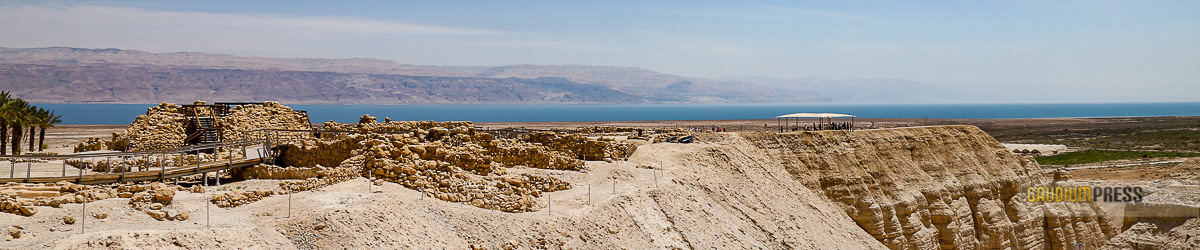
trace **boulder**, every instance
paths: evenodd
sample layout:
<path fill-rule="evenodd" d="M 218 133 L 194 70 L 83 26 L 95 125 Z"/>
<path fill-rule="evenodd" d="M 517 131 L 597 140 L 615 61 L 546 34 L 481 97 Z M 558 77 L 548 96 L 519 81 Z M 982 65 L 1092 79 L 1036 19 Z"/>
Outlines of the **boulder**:
<path fill-rule="evenodd" d="M 159 210 L 150 210 L 146 212 L 148 214 L 153 218 L 160 221 L 164 220 L 167 216 L 167 212 Z"/>

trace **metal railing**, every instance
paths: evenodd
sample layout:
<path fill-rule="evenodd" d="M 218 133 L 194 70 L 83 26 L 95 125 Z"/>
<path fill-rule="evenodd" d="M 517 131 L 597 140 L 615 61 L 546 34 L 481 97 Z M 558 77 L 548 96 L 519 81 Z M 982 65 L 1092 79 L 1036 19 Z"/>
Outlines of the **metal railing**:
<path fill-rule="evenodd" d="M 256 164 L 275 156 L 269 140 L 238 140 L 166 149 L 131 152 L 94 153 L 63 155 L 0 155 L 0 161 L 6 161 L 10 164 L 8 178 L 0 177 L 0 182 L 50 182 L 67 181 L 92 184 L 134 181 L 157 180 L 188 175 L 199 174 Z M 49 163 L 60 159 L 61 174 L 57 176 L 34 176 L 34 162 Z M 93 166 L 100 167 L 102 162 L 110 171 L 97 172 L 85 170 Z M 17 162 L 26 163 L 24 176 L 17 176 Z M 36 169 L 45 173 L 53 170 L 45 166 L 40 166 Z M 68 175 L 68 164 L 78 169 L 70 171 L 78 174 Z M 224 159 L 218 155 L 222 151 L 226 153 Z M 233 154 L 238 148 L 240 159 Z M 204 150 L 213 152 L 206 157 Z M 255 149 L 254 155 L 246 148 Z"/>

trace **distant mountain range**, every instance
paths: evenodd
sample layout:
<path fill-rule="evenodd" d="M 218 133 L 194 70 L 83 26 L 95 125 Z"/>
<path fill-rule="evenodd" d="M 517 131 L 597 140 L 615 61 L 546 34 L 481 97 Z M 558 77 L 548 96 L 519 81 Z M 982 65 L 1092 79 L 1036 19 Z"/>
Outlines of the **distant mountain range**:
<path fill-rule="evenodd" d="M 208 101 L 279 101 L 292 104 L 586 104 L 677 103 L 792 103 L 821 102 L 831 100 L 815 91 L 796 88 L 769 87 L 745 81 L 728 79 L 723 80 L 676 76 L 633 67 L 570 65 L 515 65 L 492 67 L 471 67 L 408 65 L 386 60 L 363 58 L 337 59 L 248 57 L 194 52 L 158 53 L 117 49 L 54 48 L 0 48 L 0 89 L 9 91 L 26 100 L 45 103 L 140 103 Z"/>

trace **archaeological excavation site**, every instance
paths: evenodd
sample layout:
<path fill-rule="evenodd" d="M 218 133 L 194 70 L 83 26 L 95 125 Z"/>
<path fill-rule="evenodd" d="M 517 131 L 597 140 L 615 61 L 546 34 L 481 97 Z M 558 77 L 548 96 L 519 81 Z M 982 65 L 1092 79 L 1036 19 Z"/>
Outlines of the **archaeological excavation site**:
<path fill-rule="evenodd" d="M 1148 194 L 1139 202 L 1055 202 L 1034 199 L 1031 187 L 1101 186 L 1040 165 L 1030 156 L 1012 152 L 978 126 L 956 125 L 808 131 L 742 131 L 602 126 L 550 128 L 486 127 L 467 121 L 399 121 L 364 114 L 357 123 L 312 122 L 307 112 L 276 103 L 197 103 L 161 103 L 110 135 L 88 138 L 57 152 L 0 156 L 0 167 L 10 170 L 0 181 L 0 218 L 4 249 L 177 249 L 842 249 L 1195 249 L 1200 246 L 1200 159 L 1186 160 L 1144 191 Z"/>

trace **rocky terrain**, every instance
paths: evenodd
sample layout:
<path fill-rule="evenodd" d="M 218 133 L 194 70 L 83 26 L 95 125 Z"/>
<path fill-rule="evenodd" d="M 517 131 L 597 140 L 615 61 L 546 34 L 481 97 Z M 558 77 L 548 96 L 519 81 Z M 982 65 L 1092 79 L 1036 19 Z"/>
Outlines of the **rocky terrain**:
<path fill-rule="evenodd" d="M 109 49 L 49 48 L 21 49 L 0 48 L 0 87 L 30 101 L 58 103 L 139 103 L 186 102 L 197 99 L 224 101 L 278 101 L 301 104 L 468 104 L 501 103 L 539 104 L 554 103 L 737 103 L 760 102 L 810 102 L 823 100 L 819 93 L 769 88 L 745 82 L 683 77 L 636 68 L 574 65 L 521 65 L 490 67 L 451 67 L 406 65 L 384 60 L 358 58 L 346 59 L 271 58 L 183 52 L 177 53 L 153 53 L 131 50 Z"/>
<path fill-rule="evenodd" d="M 1123 212 L 1091 203 L 1029 203 L 1024 198 L 1024 187 L 1069 179 L 1066 175 L 1047 175 L 1028 157 L 1013 154 L 975 126 L 942 126 L 789 133 L 693 133 L 696 144 L 654 143 L 656 135 L 678 134 L 682 131 L 664 131 L 638 139 L 608 141 L 594 136 L 633 132 L 628 130 L 593 127 L 552 133 L 537 132 L 511 139 L 500 139 L 472 129 L 470 122 L 381 122 L 365 115 L 360 124 L 325 124 L 326 129 L 345 132 L 346 136 L 321 135 L 321 141 L 292 145 L 303 150 L 276 165 L 260 165 L 232 175 L 250 179 L 216 186 L 184 188 L 160 185 L 97 187 L 107 197 L 87 204 L 89 210 L 105 211 L 105 218 L 80 217 L 82 208 L 68 183 L 48 188 L 0 187 L 17 209 L 0 215 L 0 225 L 17 234 L 0 243 L 0 247 L 23 248 L 411 248 L 415 247 L 504 249 L 523 248 L 682 248 L 929 249 L 1057 249 L 1077 247 L 1127 249 L 1196 248 L 1196 218 L 1169 225 L 1121 218 Z M 1177 170 L 1182 187 L 1193 192 L 1198 161 L 1192 160 Z M 155 202 L 142 193 L 148 190 L 176 190 L 168 203 Z M 22 206 L 32 206 L 34 213 L 22 214 Z M 637 145 L 635 150 L 621 149 L 622 144 Z M 34 193 L 48 198 L 25 199 Z M 67 223 L 67 216 L 80 222 Z"/>

